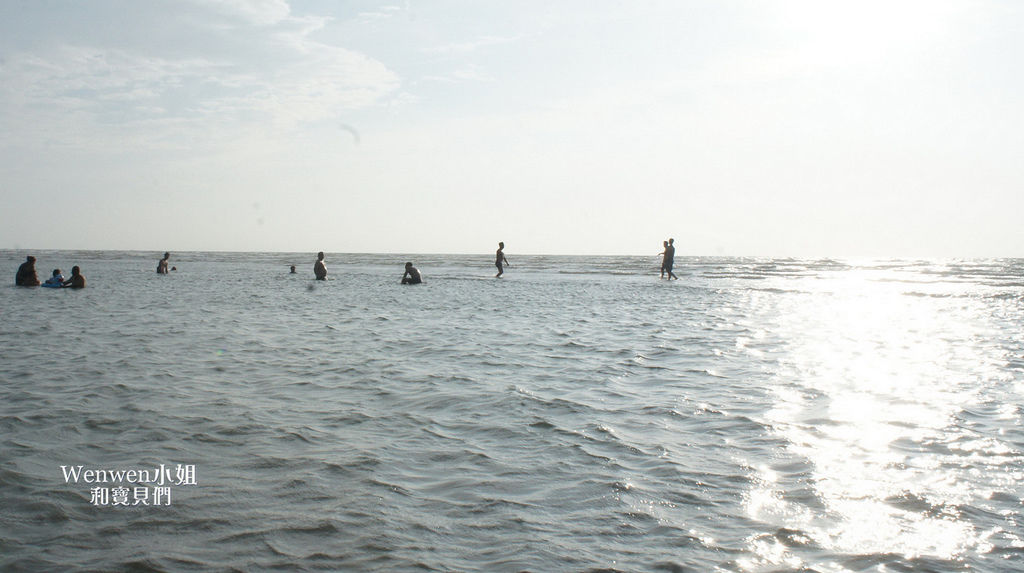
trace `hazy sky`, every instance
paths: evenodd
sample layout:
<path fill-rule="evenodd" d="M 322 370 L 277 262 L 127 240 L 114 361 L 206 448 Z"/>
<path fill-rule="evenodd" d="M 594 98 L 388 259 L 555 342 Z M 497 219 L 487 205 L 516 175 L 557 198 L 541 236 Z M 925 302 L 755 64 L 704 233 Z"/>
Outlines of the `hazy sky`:
<path fill-rule="evenodd" d="M 867 0 L 614 2 L 597 0 L 376 2 L 317 0 L 0 1 L 0 248 L 489 253 L 503 239 L 508 253 L 655 254 L 670 235 L 683 255 L 1024 257 L 1024 1 Z"/>

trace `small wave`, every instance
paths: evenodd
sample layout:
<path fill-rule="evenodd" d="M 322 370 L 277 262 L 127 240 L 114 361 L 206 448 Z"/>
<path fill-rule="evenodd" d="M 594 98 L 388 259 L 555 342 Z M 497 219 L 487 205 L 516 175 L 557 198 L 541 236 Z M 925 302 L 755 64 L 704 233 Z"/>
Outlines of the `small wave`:
<path fill-rule="evenodd" d="M 385 488 L 391 492 L 406 497 L 411 497 L 413 496 L 412 492 L 401 486 L 370 478 L 365 481 L 370 484 L 378 487 Z"/>
<path fill-rule="evenodd" d="M 308 525 L 300 526 L 285 527 L 278 530 L 274 533 L 311 535 L 330 536 L 342 532 L 332 521 L 322 521 L 317 523 Z"/>
<path fill-rule="evenodd" d="M 132 573 L 165 573 L 170 570 L 162 566 L 159 559 L 139 559 L 121 563 L 116 570 Z"/>
<path fill-rule="evenodd" d="M 264 538 L 271 531 L 267 530 L 257 530 L 253 531 L 247 531 L 231 534 L 214 539 L 214 543 L 233 544 L 241 542 L 248 544 L 254 541 L 258 541 L 263 542 Z"/>

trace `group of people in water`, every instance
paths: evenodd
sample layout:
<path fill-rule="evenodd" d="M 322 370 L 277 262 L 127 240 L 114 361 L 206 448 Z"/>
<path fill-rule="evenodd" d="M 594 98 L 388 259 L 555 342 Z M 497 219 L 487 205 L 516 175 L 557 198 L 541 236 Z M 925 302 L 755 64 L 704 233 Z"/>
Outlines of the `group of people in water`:
<path fill-rule="evenodd" d="M 414 285 L 423 283 L 422 277 L 420 271 L 414 266 L 412 262 L 406 262 L 403 274 L 400 282 L 403 284 Z M 327 270 L 325 262 L 325 255 L 323 251 L 317 253 L 317 258 L 314 264 L 314 275 L 317 280 L 327 280 Z M 496 257 L 495 264 L 498 270 L 496 277 L 501 277 L 504 271 L 504 265 L 510 265 L 503 252 L 504 246 L 504 242 L 498 242 L 499 247 L 496 253 Z M 290 274 L 296 274 L 296 268 L 293 264 L 290 268 Z"/>
<path fill-rule="evenodd" d="M 423 277 L 413 263 L 410 262 L 406 264 L 406 269 L 401 274 L 401 284 L 419 284 L 423 283 Z M 316 254 L 316 262 L 313 263 L 313 275 L 318 280 L 327 280 L 327 263 L 324 262 L 324 252 L 322 251 Z M 498 267 L 498 273 L 494 276 L 499 277 L 505 272 L 504 265 L 508 265 L 509 261 L 505 257 L 505 243 L 498 243 L 498 251 L 495 255 L 495 266 Z M 295 265 L 291 265 L 291 274 L 296 274 L 295 269 Z"/>
<path fill-rule="evenodd" d="M 401 279 L 401 284 L 420 284 L 423 282 L 419 270 L 414 267 L 412 262 L 406 262 L 404 272 Z M 314 275 L 317 280 L 327 280 L 327 270 L 325 262 L 325 255 L 323 251 L 317 253 L 317 258 L 314 264 Z M 290 268 L 290 274 L 297 274 L 296 268 L 293 264 Z"/>
<path fill-rule="evenodd" d="M 28 256 L 26 262 L 19 267 L 16 277 L 16 286 L 34 286 L 84 288 L 87 283 L 78 266 L 72 267 L 72 276 L 66 280 L 59 269 L 54 269 L 51 277 L 44 283 L 40 283 L 35 268 L 35 257 Z M 673 272 L 675 248 L 673 238 L 663 242 L 664 249 L 662 253 L 661 278 L 679 279 Z M 419 270 L 410 262 L 406 262 L 400 284 L 421 284 L 423 280 Z M 505 266 L 511 266 L 504 254 L 504 242 L 499 242 L 495 257 L 495 265 L 498 271 L 495 277 L 499 278 L 503 275 Z M 325 260 L 325 254 L 321 251 L 317 255 L 313 270 L 316 280 L 327 280 L 327 271 Z M 168 274 L 169 270 L 178 270 L 174 267 L 169 268 L 170 252 L 165 252 L 156 269 L 157 274 Z M 290 268 L 291 274 L 296 274 L 296 268 L 293 264 Z"/>
<path fill-rule="evenodd" d="M 662 256 L 661 276 L 663 280 L 668 275 L 668 280 L 679 279 L 673 272 L 675 250 L 673 237 L 663 242 L 664 250 L 658 255 Z M 414 267 L 412 262 L 405 262 L 405 270 L 401 279 L 401 284 L 419 284 L 423 282 L 419 270 Z M 504 254 L 505 243 L 499 242 L 495 257 L 495 265 L 498 271 L 495 277 L 499 278 L 503 275 L 505 266 L 511 266 Z M 317 253 L 317 259 L 314 264 L 314 274 L 317 280 L 327 280 L 327 272 L 324 252 Z M 296 268 L 293 264 L 290 268 L 290 274 L 296 274 Z"/>
<path fill-rule="evenodd" d="M 86 280 L 78 265 L 72 267 L 70 278 L 65 279 L 60 269 L 54 269 L 51 276 L 44 282 L 40 283 L 35 266 L 36 258 L 30 254 L 17 270 L 15 282 L 16 286 L 40 286 L 54 288 L 69 288 L 80 289 L 86 287 Z M 168 274 L 168 262 L 171 254 L 165 252 L 163 257 L 158 263 L 156 271 L 159 274 Z M 175 266 L 169 270 L 177 270 Z"/>
<path fill-rule="evenodd" d="M 86 287 L 86 279 L 82 274 L 79 266 L 74 266 L 71 271 L 71 277 L 66 279 L 63 275 L 61 269 L 54 269 L 51 276 L 45 282 L 41 283 L 38 277 L 35 267 L 36 257 L 29 255 L 26 259 L 18 268 L 15 281 L 16 286 L 40 286 L 54 288 L 69 288 L 80 289 Z"/>

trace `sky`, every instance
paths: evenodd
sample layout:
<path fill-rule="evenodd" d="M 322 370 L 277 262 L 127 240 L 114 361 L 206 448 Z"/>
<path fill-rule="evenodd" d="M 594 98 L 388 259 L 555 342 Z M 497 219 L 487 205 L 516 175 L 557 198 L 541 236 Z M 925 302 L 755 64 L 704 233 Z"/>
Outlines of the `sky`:
<path fill-rule="evenodd" d="M 675 237 L 677 254 L 796 257 L 1024 257 L 1024 3 L 1011 0 L 928 0 L 512 1 L 157 0 L 0 0 L 0 248 L 423 253 L 492 253 L 500 240 L 512 254 L 657 254 L 664 239 Z"/>

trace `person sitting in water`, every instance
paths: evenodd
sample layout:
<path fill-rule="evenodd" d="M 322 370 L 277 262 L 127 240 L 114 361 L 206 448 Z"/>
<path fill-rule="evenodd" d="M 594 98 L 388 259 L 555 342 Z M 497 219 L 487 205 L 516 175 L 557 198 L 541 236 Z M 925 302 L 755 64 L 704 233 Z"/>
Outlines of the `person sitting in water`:
<path fill-rule="evenodd" d="M 169 252 L 165 252 L 163 258 L 158 262 L 158 266 L 156 272 L 159 274 L 168 274 L 168 268 Z"/>
<path fill-rule="evenodd" d="M 20 265 L 16 274 L 16 286 L 39 286 L 40 284 L 34 265 L 36 260 L 34 256 L 27 256 L 26 261 Z"/>
<path fill-rule="evenodd" d="M 54 269 L 50 278 L 46 280 L 43 286 L 54 287 L 58 287 L 62 286 L 65 281 L 60 269 Z"/>
<path fill-rule="evenodd" d="M 405 265 L 405 270 L 400 284 L 421 284 L 422 282 L 420 272 L 415 268 L 411 262 L 407 262 Z"/>
<path fill-rule="evenodd" d="M 63 286 L 75 289 L 86 288 L 86 282 L 85 277 L 81 274 L 79 266 L 74 266 L 71 272 L 72 274 L 70 279 L 64 282 Z"/>
<path fill-rule="evenodd" d="M 320 251 L 317 256 L 317 260 L 314 265 L 314 273 L 317 280 L 326 280 L 327 275 L 327 271 L 326 266 L 324 260 L 324 252 Z"/>

